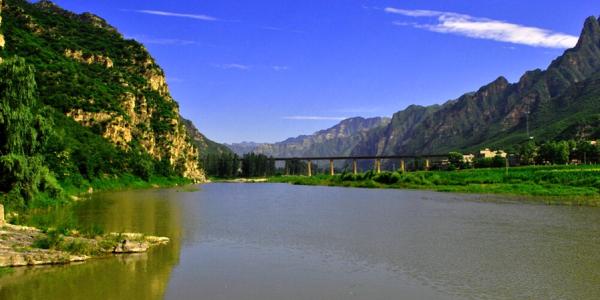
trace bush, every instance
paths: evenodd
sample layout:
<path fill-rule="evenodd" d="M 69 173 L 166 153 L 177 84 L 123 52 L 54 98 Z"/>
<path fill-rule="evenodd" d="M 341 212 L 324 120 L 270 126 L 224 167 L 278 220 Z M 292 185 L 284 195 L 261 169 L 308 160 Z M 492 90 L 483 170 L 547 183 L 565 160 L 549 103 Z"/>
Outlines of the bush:
<path fill-rule="evenodd" d="M 47 231 L 46 236 L 36 239 L 33 244 L 33 247 L 43 249 L 57 249 L 61 243 L 64 239 L 62 235 L 56 230 L 52 230 L 48 232 Z"/>
<path fill-rule="evenodd" d="M 397 183 L 401 180 L 401 176 L 399 173 L 393 172 L 384 172 L 374 176 L 373 179 L 376 182 L 384 184 L 393 184 Z"/>

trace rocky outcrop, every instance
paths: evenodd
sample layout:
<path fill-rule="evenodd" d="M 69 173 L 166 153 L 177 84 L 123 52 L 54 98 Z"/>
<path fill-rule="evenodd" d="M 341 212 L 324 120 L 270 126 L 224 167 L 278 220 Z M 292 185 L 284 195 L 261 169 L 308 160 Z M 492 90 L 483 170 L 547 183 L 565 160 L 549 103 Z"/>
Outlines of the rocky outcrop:
<path fill-rule="evenodd" d="M 54 249 L 45 249 L 37 248 L 40 241 L 48 238 L 47 234 L 33 227 L 19 226 L 7 224 L 0 224 L 0 267 L 10 267 L 55 264 L 62 264 L 74 262 L 82 262 L 94 257 L 104 256 L 108 254 L 121 254 L 145 252 L 152 247 L 168 243 L 169 239 L 165 237 L 144 236 L 138 233 L 112 233 L 102 237 L 90 238 L 78 237 L 76 233 L 72 236 L 62 236 Z M 86 254 L 69 252 L 65 249 L 76 249 L 85 250 Z M 79 247 L 68 247 L 73 244 Z"/>
<path fill-rule="evenodd" d="M 107 68 L 112 68 L 114 64 L 110 58 L 100 55 L 88 54 L 84 54 L 82 50 L 75 50 L 67 49 L 64 51 L 64 55 L 69 58 L 73 59 L 79 62 L 89 64 L 99 64 Z"/>

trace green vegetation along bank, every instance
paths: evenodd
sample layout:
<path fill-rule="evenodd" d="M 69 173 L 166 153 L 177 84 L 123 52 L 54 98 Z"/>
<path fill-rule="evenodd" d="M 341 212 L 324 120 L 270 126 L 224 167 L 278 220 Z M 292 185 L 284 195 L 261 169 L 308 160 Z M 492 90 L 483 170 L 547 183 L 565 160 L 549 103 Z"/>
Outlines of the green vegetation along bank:
<path fill-rule="evenodd" d="M 580 165 L 578 166 L 538 166 L 514 167 L 507 170 L 503 168 L 475 169 L 469 169 L 453 171 L 422 171 L 401 173 L 397 172 L 384 172 L 377 174 L 371 171 L 355 175 L 347 173 L 331 176 L 327 175 L 305 176 L 278 176 L 269 178 L 270 182 L 288 183 L 303 185 L 318 185 L 351 187 L 374 188 L 423 189 L 444 192 L 477 193 L 488 194 L 502 194 L 522 196 L 552 204 L 600 206 L 600 166 L 594 165 Z"/>
<path fill-rule="evenodd" d="M 113 233 L 91 236 L 74 231 L 66 235 L 56 229 L 45 232 L 36 228 L 6 224 L 0 224 L 0 258 L 0 268 L 9 267 L 54 264 L 60 264 L 85 261 L 93 257 L 103 256 L 112 254 L 135 253 L 146 252 L 150 247 L 168 243 L 170 239 L 163 237 L 145 236 L 141 234 L 131 233 Z"/>

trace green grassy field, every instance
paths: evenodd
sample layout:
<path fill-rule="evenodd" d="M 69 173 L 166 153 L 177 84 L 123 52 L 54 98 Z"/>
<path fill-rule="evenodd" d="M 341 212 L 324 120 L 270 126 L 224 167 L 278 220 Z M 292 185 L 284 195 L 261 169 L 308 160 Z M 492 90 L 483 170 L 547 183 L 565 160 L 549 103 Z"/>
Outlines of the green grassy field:
<path fill-rule="evenodd" d="M 384 172 L 377 174 L 370 172 L 355 175 L 347 173 L 331 176 L 327 175 L 305 176 L 280 176 L 268 178 L 270 182 L 275 182 L 305 185 L 318 185 L 352 187 L 375 188 L 422 189 L 445 192 L 517 195 L 553 204 L 600 206 L 600 166 L 529 166 L 509 168 L 508 174 L 504 168 L 492 169 L 473 169 L 453 171 L 422 171 L 401 173 L 397 172 Z"/>

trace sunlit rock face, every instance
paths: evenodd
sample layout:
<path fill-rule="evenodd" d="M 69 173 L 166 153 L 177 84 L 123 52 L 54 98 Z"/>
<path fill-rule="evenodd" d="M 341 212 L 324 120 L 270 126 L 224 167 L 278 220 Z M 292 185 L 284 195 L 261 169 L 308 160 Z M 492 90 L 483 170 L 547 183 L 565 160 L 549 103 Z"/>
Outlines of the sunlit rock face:
<path fill-rule="evenodd" d="M 111 59 L 107 57 L 100 55 L 86 55 L 80 50 L 76 50 L 66 49 L 64 53 L 66 57 L 71 58 L 79 62 L 89 64 L 99 64 L 107 68 L 113 68 L 113 63 Z"/>
<path fill-rule="evenodd" d="M 35 65 L 40 99 L 125 151 L 144 151 L 157 160 L 169 162 L 173 168 L 186 177 L 200 182 L 206 179 L 199 165 L 199 152 L 189 136 L 179 114 L 179 106 L 171 96 L 164 73 L 143 45 L 133 40 L 126 39 L 103 19 L 90 13 L 76 14 L 62 9 L 50 1 L 44 0 L 33 4 L 22 0 L 2 0 L 5 22 L 9 17 L 10 31 L 19 34 L 6 41 L 9 54 L 25 55 L 20 49 L 31 47 L 28 43 L 33 40 L 48 45 L 41 51 L 29 51 L 24 57 Z M 0 45 L 4 45 L 4 38 L 0 38 Z"/>

